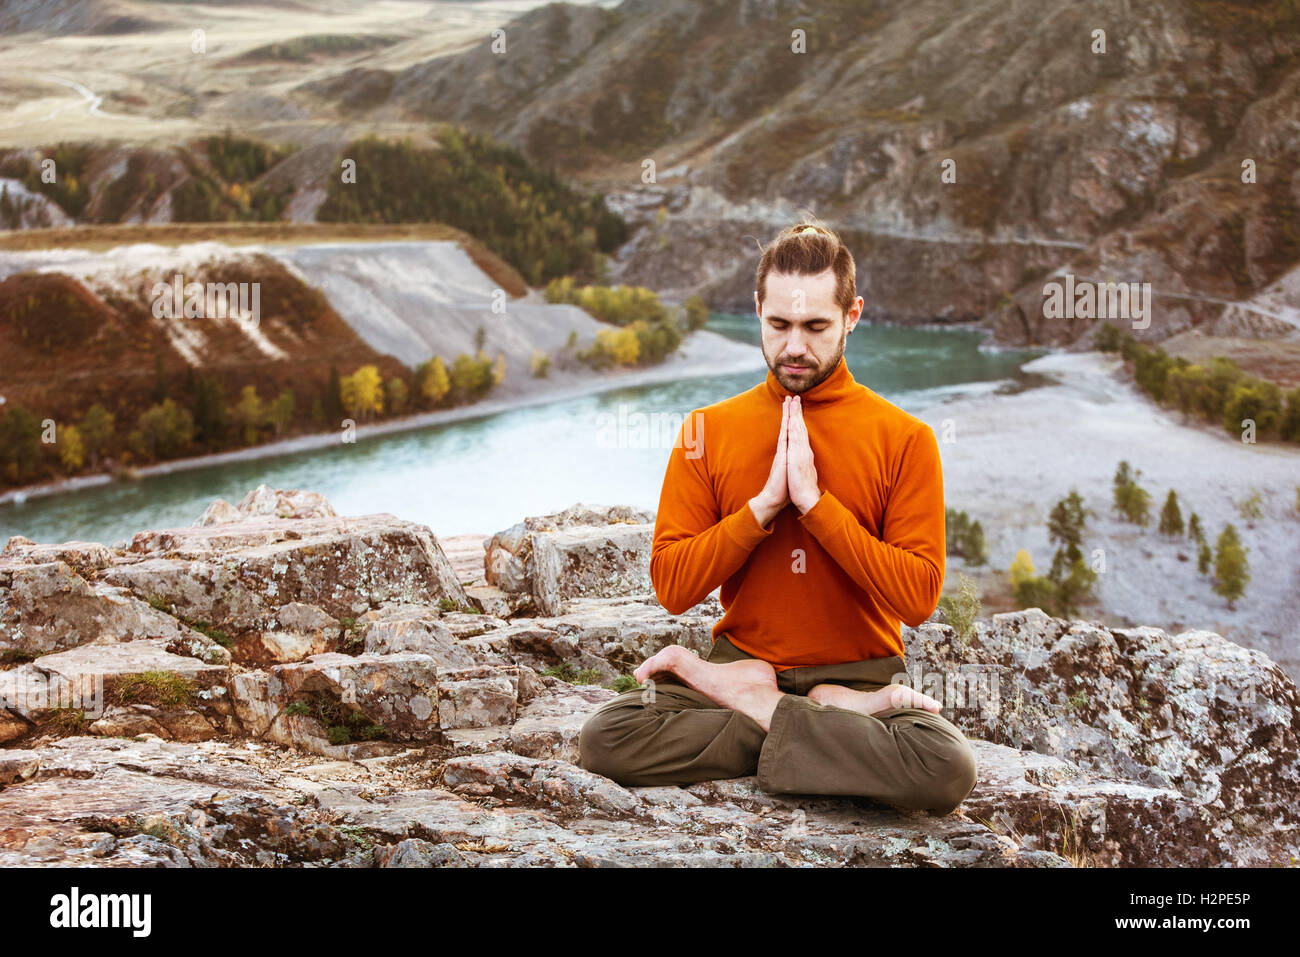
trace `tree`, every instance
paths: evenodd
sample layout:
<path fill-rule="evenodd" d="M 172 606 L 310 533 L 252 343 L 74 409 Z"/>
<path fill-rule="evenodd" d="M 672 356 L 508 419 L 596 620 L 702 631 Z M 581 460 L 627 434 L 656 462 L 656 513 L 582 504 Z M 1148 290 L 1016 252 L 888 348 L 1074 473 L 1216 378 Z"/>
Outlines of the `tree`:
<path fill-rule="evenodd" d="M 294 413 L 295 396 L 292 390 L 283 390 L 270 404 L 267 411 L 267 421 L 272 427 L 276 436 L 280 436 L 292 421 Z"/>
<path fill-rule="evenodd" d="M 476 358 L 462 353 L 454 360 L 450 375 L 450 380 L 456 401 L 471 401 L 483 394 L 491 387 L 491 361 L 481 354 Z"/>
<path fill-rule="evenodd" d="M 1113 480 L 1114 498 L 1114 510 L 1120 513 L 1123 520 L 1143 526 L 1147 526 L 1150 494 L 1135 483 L 1142 473 L 1140 469 L 1133 473 L 1127 461 L 1121 461 Z"/>
<path fill-rule="evenodd" d="M 65 469 L 70 473 L 80 470 L 84 462 L 85 453 L 80 431 L 75 424 L 69 424 L 62 427 L 58 432 L 59 456 Z"/>
<path fill-rule="evenodd" d="M 441 357 L 435 356 L 419 365 L 416 370 L 416 380 L 418 393 L 431 404 L 436 405 L 441 402 L 451 389 L 450 377 Z"/>
<path fill-rule="evenodd" d="M 266 419 L 266 411 L 254 385 L 249 384 L 243 387 L 234 411 L 234 417 L 242 431 L 244 443 L 251 446 L 258 441 L 259 432 Z"/>
<path fill-rule="evenodd" d="M 1175 491 L 1170 489 L 1161 513 L 1159 523 L 1159 534 L 1174 536 L 1182 536 L 1184 532 L 1184 525 Z"/>
<path fill-rule="evenodd" d="M 80 422 L 79 429 L 85 453 L 90 459 L 92 468 L 98 468 L 101 455 L 106 451 L 114 435 L 115 425 L 115 417 L 99 403 L 95 403 L 86 412 Z"/>
<path fill-rule="evenodd" d="M 486 332 L 484 327 L 481 325 L 477 327 L 474 337 L 474 346 L 476 352 L 480 352 L 484 349 L 486 336 Z"/>
<path fill-rule="evenodd" d="M 189 410 L 180 407 L 169 397 L 163 403 L 153 406 L 138 417 L 136 429 L 129 434 L 129 442 L 140 454 L 156 459 L 168 458 L 185 449 L 193 439 L 194 430 L 193 417 Z"/>
<path fill-rule="evenodd" d="M 1250 579 L 1246 554 L 1250 549 L 1243 546 L 1233 525 L 1229 522 L 1217 538 L 1214 560 L 1214 591 L 1226 598 L 1230 609 L 1234 609 L 1236 599 L 1241 597 Z"/>
<path fill-rule="evenodd" d="M 227 408 L 223 389 L 219 380 L 211 376 L 201 376 L 196 385 L 193 416 L 196 440 L 214 445 L 218 445 L 224 442 L 227 429 Z"/>
<path fill-rule="evenodd" d="M 340 384 L 343 406 L 350 416 L 357 419 L 366 418 L 375 413 L 383 413 L 383 401 L 382 378 L 377 367 L 372 364 L 368 364 L 361 367 L 351 375 L 343 377 Z"/>
<path fill-rule="evenodd" d="M 1034 568 L 1029 553 L 1024 549 L 1020 549 L 1008 571 L 1009 577 L 1013 586 L 1034 577 Z"/>
<path fill-rule="evenodd" d="M 338 423 L 343 416 L 344 405 L 343 400 L 341 382 L 337 367 L 332 364 L 329 371 L 329 377 L 324 400 L 324 411 L 327 418 L 331 423 Z"/>
<path fill-rule="evenodd" d="M 964 547 L 965 558 L 968 563 L 976 566 L 985 564 L 987 560 L 984 535 L 981 523 L 977 520 L 970 525 Z"/>
<path fill-rule="evenodd" d="M 1192 540 L 1203 543 L 1205 541 L 1201 524 L 1198 514 L 1193 512 L 1188 521 L 1188 535 Z"/>
<path fill-rule="evenodd" d="M 685 299 L 684 306 L 687 330 L 694 331 L 705 328 L 709 317 L 708 307 L 703 298 L 698 295 L 694 295 Z"/>
<path fill-rule="evenodd" d="M 1049 540 L 1058 544 L 1048 576 L 1058 586 L 1066 580 L 1076 562 L 1082 562 L 1081 541 L 1088 511 L 1083 505 L 1083 501 L 1077 490 L 1072 489 L 1068 496 L 1057 503 L 1050 513 L 1048 522 Z"/>
<path fill-rule="evenodd" d="M 397 415 L 403 412 L 406 406 L 409 391 L 405 382 L 396 376 L 387 380 L 384 385 L 385 401 L 390 414 Z"/>
<path fill-rule="evenodd" d="M 531 375 L 535 378 L 544 378 L 548 376 L 550 364 L 550 358 L 548 354 L 542 350 L 538 349 L 534 349 L 531 355 L 529 367 Z"/>
<path fill-rule="evenodd" d="M 0 423 L 0 459 L 6 463 L 9 476 L 14 481 L 20 480 L 35 468 L 40 444 L 41 426 L 39 420 L 25 407 L 15 403 L 9 406 Z"/>
<path fill-rule="evenodd" d="M 506 361 L 504 353 L 498 353 L 492 367 L 491 382 L 493 386 L 498 385 L 504 380 L 506 373 Z"/>

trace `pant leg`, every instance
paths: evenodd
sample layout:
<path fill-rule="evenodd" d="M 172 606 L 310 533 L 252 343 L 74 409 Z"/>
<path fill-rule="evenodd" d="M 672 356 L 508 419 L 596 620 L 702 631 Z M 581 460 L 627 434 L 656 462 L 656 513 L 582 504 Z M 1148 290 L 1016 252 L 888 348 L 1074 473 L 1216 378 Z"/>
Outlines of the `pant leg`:
<path fill-rule="evenodd" d="M 676 681 L 660 681 L 618 695 L 598 708 L 585 722 L 579 736 L 580 766 L 627 786 L 682 785 L 708 780 L 754 775 L 766 733 L 756 721 L 736 711 L 722 707 L 701 693 Z M 714 653 L 724 650 L 716 645 L 706 660 L 715 661 Z"/>
<path fill-rule="evenodd" d="M 959 729 L 939 714 L 915 708 L 893 709 L 870 716 L 835 706 L 821 705 L 805 695 L 817 683 L 838 683 L 862 691 L 878 690 L 906 669 L 903 657 L 893 657 L 790 670 L 796 693 L 783 695 L 774 713 L 760 755 L 758 774 L 760 787 L 767 792 L 861 796 L 904 808 L 950 813 L 973 791 L 977 770 L 973 749 Z"/>

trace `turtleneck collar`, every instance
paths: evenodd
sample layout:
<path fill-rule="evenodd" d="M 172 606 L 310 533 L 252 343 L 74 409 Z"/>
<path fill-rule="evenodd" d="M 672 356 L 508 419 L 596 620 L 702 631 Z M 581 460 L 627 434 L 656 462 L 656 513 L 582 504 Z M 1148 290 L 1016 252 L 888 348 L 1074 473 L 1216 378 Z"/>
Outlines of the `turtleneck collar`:
<path fill-rule="evenodd" d="M 831 374 L 815 386 L 801 393 L 793 393 L 780 384 L 770 367 L 766 377 L 766 388 L 780 402 L 787 396 L 799 394 L 802 405 L 830 403 L 851 395 L 859 388 L 848 367 L 845 357 L 841 355 L 839 362 Z"/>

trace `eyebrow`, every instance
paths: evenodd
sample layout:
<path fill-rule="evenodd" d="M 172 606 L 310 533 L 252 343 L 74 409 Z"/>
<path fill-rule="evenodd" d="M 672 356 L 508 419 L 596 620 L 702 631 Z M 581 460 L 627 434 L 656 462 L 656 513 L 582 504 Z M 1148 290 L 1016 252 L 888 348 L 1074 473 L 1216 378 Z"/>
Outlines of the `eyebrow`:
<path fill-rule="evenodd" d="M 830 322 L 832 317 L 822 316 L 817 316 L 801 320 L 793 320 L 783 316 L 775 315 L 767 315 L 763 317 L 768 320 L 786 321 L 787 322 L 793 321 L 798 322 L 800 321 L 808 323 L 822 321 Z"/>

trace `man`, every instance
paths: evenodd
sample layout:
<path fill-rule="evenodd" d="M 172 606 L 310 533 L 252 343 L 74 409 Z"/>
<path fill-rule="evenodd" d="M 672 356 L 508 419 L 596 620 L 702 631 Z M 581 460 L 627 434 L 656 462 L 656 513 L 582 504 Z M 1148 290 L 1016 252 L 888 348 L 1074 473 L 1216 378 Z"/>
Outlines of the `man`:
<path fill-rule="evenodd" d="M 973 752 L 961 732 L 939 714 L 942 703 L 891 680 L 906 671 L 900 621 L 916 627 L 929 617 L 940 598 L 945 570 L 945 515 L 940 458 L 932 429 L 854 380 L 843 357 L 844 343 L 862 314 L 852 255 L 832 231 L 803 223 L 785 230 L 762 252 L 754 297 L 769 371 L 764 384 L 692 413 L 669 457 L 654 533 L 649 573 L 659 601 L 672 614 L 684 613 L 721 585 L 723 616 L 713 629 L 713 646 L 706 660 L 676 644 L 643 661 L 634 676 L 647 687 L 623 693 L 597 709 L 581 729 L 581 766 L 628 786 L 679 784 L 754 774 L 765 792 L 867 796 L 900 807 L 949 813 L 972 791 L 977 773 Z M 688 450 L 686 425 L 693 425 L 698 444 Z"/>

